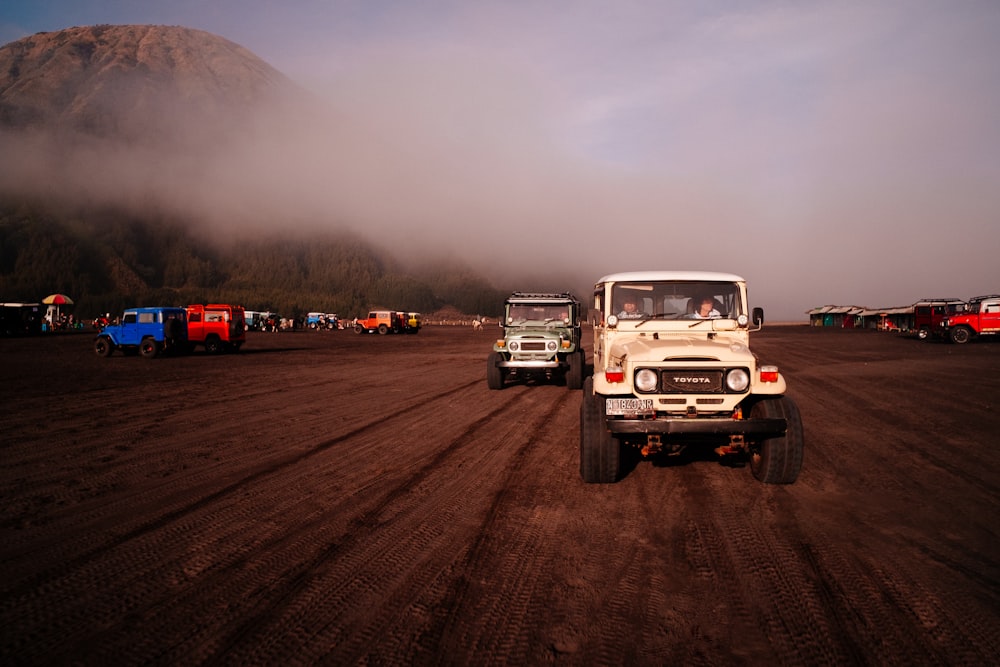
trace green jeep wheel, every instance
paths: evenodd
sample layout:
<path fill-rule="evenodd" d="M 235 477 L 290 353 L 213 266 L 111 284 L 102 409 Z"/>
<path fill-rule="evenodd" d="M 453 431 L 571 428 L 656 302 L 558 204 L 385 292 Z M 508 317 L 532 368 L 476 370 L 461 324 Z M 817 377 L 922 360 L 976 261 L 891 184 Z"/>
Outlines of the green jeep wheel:
<path fill-rule="evenodd" d="M 503 360 L 503 356 L 494 350 L 488 357 L 486 370 L 487 382 L 489 389 L 494 390 L 499 390 L 504 387 L 503 370 L 498 364 Z"/>

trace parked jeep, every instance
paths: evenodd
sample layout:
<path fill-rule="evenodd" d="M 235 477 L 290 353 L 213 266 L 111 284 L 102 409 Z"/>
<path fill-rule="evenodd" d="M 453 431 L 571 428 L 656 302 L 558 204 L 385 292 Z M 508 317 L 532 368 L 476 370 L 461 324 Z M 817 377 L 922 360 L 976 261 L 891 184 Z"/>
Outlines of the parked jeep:
<path fill-rule="evenodd" d="M 500 322 L 504 335 L 496 341 L 487 362 L 487 383 L 490 389 L 502 389 L 507 381 L 532 377 L 550 380 L 556 377 L 564 378 L 568 389 L 580 389 L 583 384 L 585 358 L 581 343 L 581 303 L 570 293 L 535 293 L 515 292 L 506 299 L 504 319 Z"/>
<path fill-rule="evenodd" d="M 976 337 L 1000 334 L 1000 295 L 991 295 L 971 298 L 967 304 L 965 311 L 949 315 L 941 321 L 941 332 L 945 340 L 958 344 L 964 344 Z"/>
<path fill-rule="evenodd" d="M 400 313 L 396 311 L 382 310 L 378 311 L 370 311 L 367 318 L 358 319 L 355 326 L 356 333 L 360 334 L 377 332 L 378 334 L 385 335 L 391 333 L 400 333 L 403 329 L 403 320 Z"/>
<path fill-rule="evenodd" d="M 102 357 L 109 357 L 116 348 L 127 354 L 140 353 L 143 357 L 152 358 L 163 352 L 186 352 L 188 344 L 188 333 L 186 317 L 186 309 L 178 307 L 146 307 L 126 309 L 119 324 L 105 326 L 95 338 L 94 345 L 95 354 Z"/>
<path fill-rule="evenodd" d="M 796 481 L 803 459 L 803 432 L 798 408 L 785 394 L 786 383 L 776 366 L 762 364 L 749 348 L 749 333 L 762 327 L 763 309 L 748 310 L 745 280 L 739 276 L 722 273 L 661 271 L 621 273 L 605 276 L 596 283 L 594 294 L 594 373 L 585 381 L 581 409 L 580 472 L 585 483 L 613 483 L 621 476 L 623 450 L 645 457 L 678 455 L 689 445 L 712 446 L 722 461 L 741 464 L 749 460 L 753 475 L 762 482 L 784 484 Z"/>
<path fill-rule="evenodd" d="M 238 305 L 218 304 L 194 304 L 187 307 L 189 350 L 193 350 L 196 345 L 203 345 L 208 353 L 216 354 L 226 351 L 237 352 L 246 340 L 246 325 L 244 308 Z"/>
<path fill-rule="evenodd" d="M 404 322 L 404 329 L 406 333 L 414 334 L 418 333 L 422 326 L 422 317 L 420 312 L 406 312 L 403 316 Z"/>
<path fill-rule="evenodd" d="M 967 303 L 957 298 L 943 298 L 941 299 L 923 299 L 914 305 L 914 323 L 913 327 L 916 331 L 918 339 L 925 340 L 942 335 L 941 321 L 947 317 L 963 311 Z"/>

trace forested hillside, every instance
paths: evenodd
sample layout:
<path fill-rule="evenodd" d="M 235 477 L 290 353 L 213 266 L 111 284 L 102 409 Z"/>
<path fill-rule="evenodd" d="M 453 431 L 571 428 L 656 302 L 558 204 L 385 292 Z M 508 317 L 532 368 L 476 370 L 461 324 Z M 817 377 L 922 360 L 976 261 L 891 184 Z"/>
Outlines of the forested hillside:
<path fill-rule="evenodd" d="M 257 237 L 222 243 L 205 241 L 178 221 L 152 216 L 140 218 L 117 210 L 61 209 L 10 201 L 0 202 L 0 301 L 38 301 L 50 293 L 62 292 L 75 299 L 75 313 L 82 319 L 136 305 L 181 305 L 210 302 L 235 302 L 254 310 L 271 310 L 286 316 L 299 316 L 309 311 L 335 312 L 350 318 L 375 306 L 431 312 L 448 306 L 469 314 L 498 315 L 508 290 L 496 288 L 465 266 L 442 264 L 439 257 L 407 267 L 358 238 L 345 234 Z"/>

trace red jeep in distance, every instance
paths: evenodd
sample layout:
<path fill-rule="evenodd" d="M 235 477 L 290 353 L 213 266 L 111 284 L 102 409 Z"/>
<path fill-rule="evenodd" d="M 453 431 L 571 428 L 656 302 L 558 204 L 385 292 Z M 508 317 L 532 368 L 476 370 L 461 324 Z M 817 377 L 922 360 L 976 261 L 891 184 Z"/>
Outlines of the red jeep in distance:
<path fill-rule="evenodd" d="M 940 325 L 945 339 L 957 344 L 963 344 L 978 336 L 993 335 L 1000 333 L 1000 295 L 985 296 L 975 297 L 969 300 L 965 311 L 946 317 Z"/>
<path fill-rule="evenodd" d="M 966 304 L 963 300 L 955 298 L 942 298 L 940 299 L 923 299 L 914 304 L 914 323 L 913 327 L 917 333 L 917 337 L 922 340 L 942 335 L 941 321 L 946 317 L 954 315 L 963 311 Z"/>
<path fill-rule="evenodd" d="M 226 351 L 237 352 L 246 340 L 245 312 L 243 306 L 222 304 L 187 305 L 188 333 L 188 343 L 190 351 L 198 344 L 203 345 L 208 353 L 217 354 Z"/>

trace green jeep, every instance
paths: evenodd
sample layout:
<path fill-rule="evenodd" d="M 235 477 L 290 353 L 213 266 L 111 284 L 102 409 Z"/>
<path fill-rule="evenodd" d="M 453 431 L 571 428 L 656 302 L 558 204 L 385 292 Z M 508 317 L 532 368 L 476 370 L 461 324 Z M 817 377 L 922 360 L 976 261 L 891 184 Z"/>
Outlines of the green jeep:
<path fill-rule="evenodd" d="M 496 341 L 487 363 L 487 382 L 490 389 L 501 390 L 508 381 L 563 378 L 569 389 L 581 389 L 583 384 L 585 357 L 581 344 L 581 303 L 570 293 L 536 293 L 514 292 L 506 299 L 504 319 L 500 323 L 505 335 Z"/>

